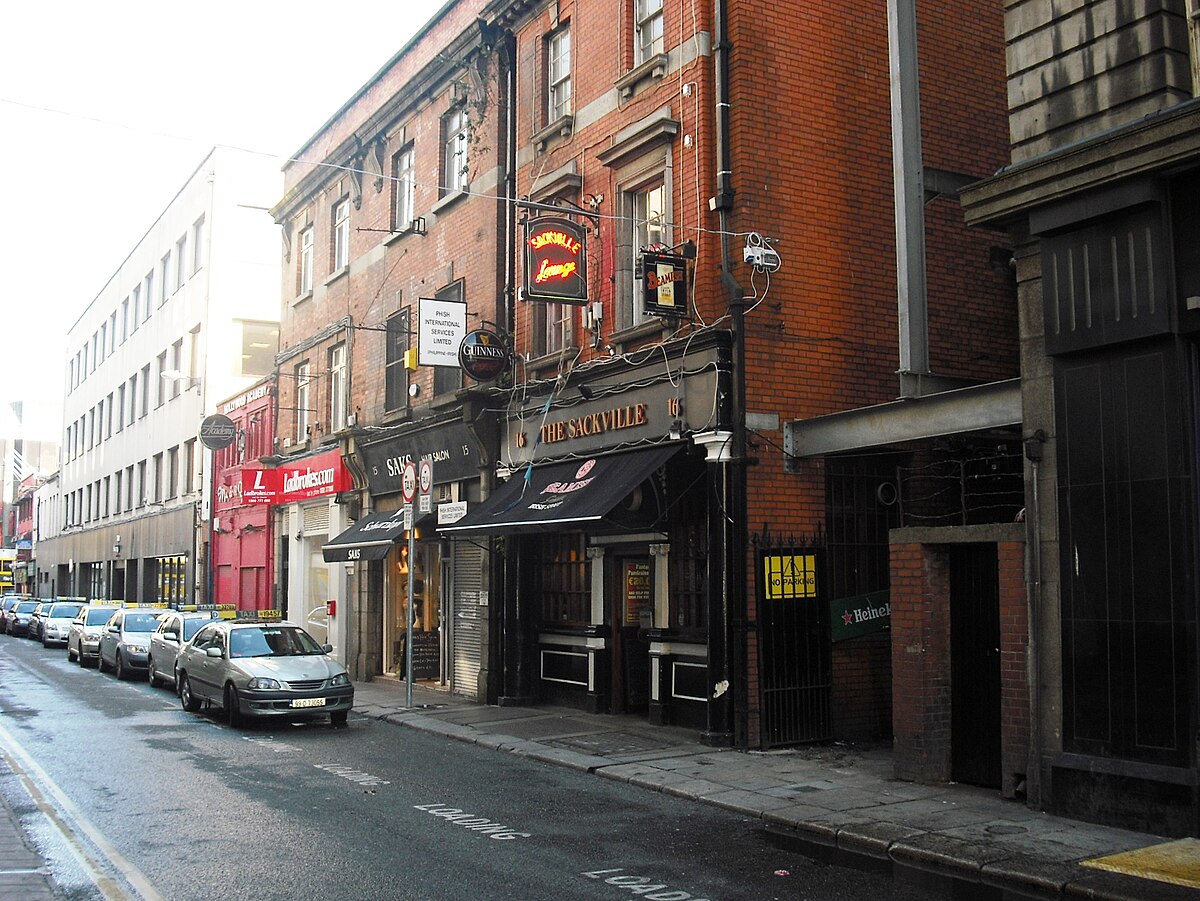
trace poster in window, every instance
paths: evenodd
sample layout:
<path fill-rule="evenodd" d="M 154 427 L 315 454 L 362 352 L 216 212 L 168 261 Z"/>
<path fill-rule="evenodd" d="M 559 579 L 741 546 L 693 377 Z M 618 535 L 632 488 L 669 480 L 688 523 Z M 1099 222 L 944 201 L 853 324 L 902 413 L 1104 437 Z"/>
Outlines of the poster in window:
<path fill-rule="evenodd" d="M 644 560 L 625 560 L 623 564 L 622 584 L 624 592 L 625 626 L 635 626 L 640 625 L 644 614 L 648 617 L 651 612 L 652 596 L 651 570 L 649 562 Z"/>

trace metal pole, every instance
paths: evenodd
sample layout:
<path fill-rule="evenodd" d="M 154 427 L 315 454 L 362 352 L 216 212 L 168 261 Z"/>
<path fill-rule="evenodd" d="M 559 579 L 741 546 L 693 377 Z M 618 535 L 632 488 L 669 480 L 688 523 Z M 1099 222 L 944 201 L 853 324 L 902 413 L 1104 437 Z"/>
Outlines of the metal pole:
<path fill-rule="evenodd" d="M 408 563 L 406 633 L 406 707 L 411 708 L 413 704 L 412 697 L 413 669 L 413 628 L 414 616 L 413 601 L 415 567 L 414 544 L 414 531 L 411 504 L 406 508 L 406 517 L 408 521 Z"/>

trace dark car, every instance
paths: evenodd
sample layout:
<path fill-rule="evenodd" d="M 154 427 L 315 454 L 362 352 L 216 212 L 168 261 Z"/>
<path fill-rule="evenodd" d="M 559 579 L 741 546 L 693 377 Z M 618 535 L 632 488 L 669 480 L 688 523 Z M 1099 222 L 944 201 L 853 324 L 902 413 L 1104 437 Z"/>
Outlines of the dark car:
<path fill-rule="evenodd" d="M 29 639 L 37 641 L 41 641 L 43 619 L 44 613 L 49 609 L 50 603 L 44 601 L 38 603 L 34 609 L 30 617 L 26 634 Z"/>
<path fill-rule="evenodd" d="M 6 634 L 17 636 L 23 636 L 28 634 L 29 624 L 33 612 L 40 602 L 33 600 L 21 600 L 8 611 L 5 616 L 5 630 Z"/>
<path fill-rule="evenodd" d="M 118 679 L 126 679 L 133 675 L 143 675 L 147 672 L 149 641 L 163 611 L 158 608 L 118 608 L 105 626 L 100 636 L 98 666 L 102 672 L 112 668 Z"/>
<path fill-rule="evenodd" d="M 0 601 L 0 632 L 5 632 L 5 621 L 8 613 L 16 604 L 25 599 L 19 596 L 11 595 L 5 595 Z"/>

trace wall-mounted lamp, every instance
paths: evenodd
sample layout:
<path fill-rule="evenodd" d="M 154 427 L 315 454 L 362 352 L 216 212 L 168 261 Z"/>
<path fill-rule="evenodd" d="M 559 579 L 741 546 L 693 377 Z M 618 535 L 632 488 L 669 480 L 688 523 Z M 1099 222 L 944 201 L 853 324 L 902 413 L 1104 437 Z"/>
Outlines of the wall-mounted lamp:
<path fill-rule="evenodd" d="M 577 389 L 582 397 L 586 400 L 592 400 L 595 396 L 595 392 L 591 387 L 584 383 L 579 383 Z"/>
<path fill-rule="evenodd" d="M 421 389 L 419 384 L 414 383 L 409 385 L 408 392 L 409 396 L 415 398 L 420 394 Z"/>
<path fill-rule="evenodd" d="M 679 440 L 683 437 L 684 425 L 682 420 L 678 419 L 673 420 L 669 429 L 668 435 L 671 440 Z"/>
<path fill-rule="evenodd" d="M 115 539 L 113 547 L 113 554 L 115 558 L 120 558 L 122 550 L 121 543 L 121 536 L 118 534 Z"/>
<path fill-rule="evenodd" d="M 304 537 L 303 532 L 301 531 L 297 531 L 294 537 L 296 541 L 301 541 Z"/>
<path fill-rule="evenodd" d="M 198 387 L 201 383 L 200 377 L 192 377 L 178 370 L 165 370 L 160 374 L 163 379 L 173 382 L 182 383 L 183 390 L 189 390 L 194 387 Z"/>

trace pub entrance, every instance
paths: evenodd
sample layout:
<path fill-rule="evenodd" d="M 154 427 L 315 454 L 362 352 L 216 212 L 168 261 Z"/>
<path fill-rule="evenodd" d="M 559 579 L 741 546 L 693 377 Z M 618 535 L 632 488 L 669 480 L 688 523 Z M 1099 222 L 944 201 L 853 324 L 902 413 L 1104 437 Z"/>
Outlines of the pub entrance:
<path fill-rule="evenodd" d="M 645 549 L 638 551 L 613 551 L 605 580 L 608 595 L 607 614 L 611 631 L 611 712 L 615 714 L 648 714 L 650 691 L 649 650 L 648 630 L 651 626 L 654 594 L 652 561 Z"/>

